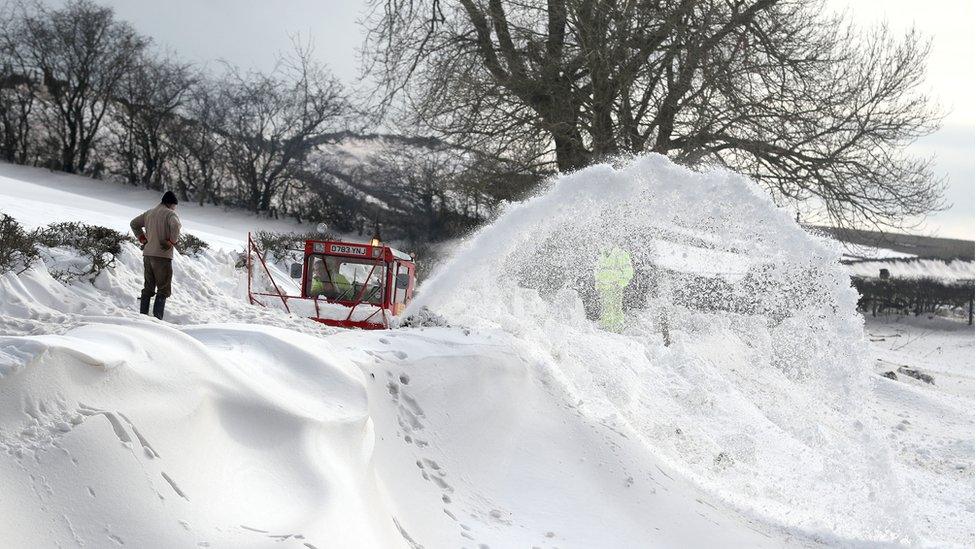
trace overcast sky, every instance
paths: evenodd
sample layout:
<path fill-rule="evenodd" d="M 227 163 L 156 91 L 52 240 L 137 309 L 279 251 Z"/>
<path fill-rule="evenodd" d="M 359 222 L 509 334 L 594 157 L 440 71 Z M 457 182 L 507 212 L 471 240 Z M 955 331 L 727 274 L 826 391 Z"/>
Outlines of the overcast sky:
<path fill-rule="evenodd" d="M 174 50 L 186 59 L 205 64 L 223 59 L 241 66 L 266 70 L 273 67 L 277 54 L 290 49 L 290 36 L 300 35 L 314 41 L 317 56 L 328 65 L 339 78 L 350 84 L 355 83 L 359 70 L 358 52 L 362 42 L 362 30 L 357 22 L 364 16 L 365 1 L 359 0 L 98 0 L 114 7 L 121 18 L 130 21 L 142 32 L 153 37 L 158 45 Z M 934 156 L 938 174 L 947 178 L 950 210 L 931 215 L 917 231 L 939 236 L 974 239 L 974 206 L 976 131 L 974 37 L 976 26 L 972 0 L 827 0 L 832 7 L 849 10 L 858 23 L 870 25 L 886 21 L 893 29 L 902 30 L 914 25 L 933 40 L 928 83 L 931 93 L 948 112 L 942 130 L 916 144 L 912 149 L 919 154 Z"/>

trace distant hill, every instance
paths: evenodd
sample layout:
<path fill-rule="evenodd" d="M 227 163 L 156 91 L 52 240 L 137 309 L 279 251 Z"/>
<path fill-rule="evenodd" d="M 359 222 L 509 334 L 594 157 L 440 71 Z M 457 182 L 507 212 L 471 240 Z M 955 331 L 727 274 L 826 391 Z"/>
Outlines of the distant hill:
<path fill-rule="evenodd" d="M 808 228 L 825 232 L 838 240 L 852 245 L 887 249 L 928 259 L 940 259 L 946 261 L 955 260 L 974 261 L 974 240 L 939 238 L 915 235 L 851 229 L 842 229 L 820 226 L 809 226 Z"/>

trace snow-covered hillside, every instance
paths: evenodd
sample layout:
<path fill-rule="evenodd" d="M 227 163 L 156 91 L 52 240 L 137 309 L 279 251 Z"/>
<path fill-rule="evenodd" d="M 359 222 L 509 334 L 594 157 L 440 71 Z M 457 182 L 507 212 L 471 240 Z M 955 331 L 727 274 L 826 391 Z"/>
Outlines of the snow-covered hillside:
<path fill-rule="evenodd" d="M 0 162 L 0 210 L 14 217 L 27 227 L 32 228 L 59 221 L 80 221 L 128 232 L 129 221 L 159 201 L 160 193 L 133 186 L 108 183 L 38 168 L 27 167 Z M 308 231 L 310 227 L 301 227 L 289 220 L 256 220 L 254 216 L 240 211 L 228 211 L 211 206 L 201 206 L 190 203 L 181 203 L 179 211 L 185 230 L 221 249 L 242 249 L 248 231 L 260 229 L 286 232 L 300 230 Z"/>
<path fill-rule="evenodd" d="M 142 267 L 138 249 L 128 245 L 115 268 L 88 282 L 60 283 L 46 270 L 62 256 L 48 253 L 45 265 L 0 278 L 0 535 L 7 546 L 262 547 L 759 547 L 896 544 L 967 547 L 973 543 L 972 330 L 953 331 L 955 350 L 936 363 L 928 346 L 909 356 L 919 323 L 905 328 L 898 349 L 878 347 L 894 339 L 886 325 L 869 324 L 867 342 L 836 249 L 811 238 L 742 179 L 728 173 L 694 174 L 651 155 L 618 168 L 598 166 L 561 179 L 545 193 L 506 212 L 497 223 L 474 236 L 423 286 L 415 310 L 427 305 L 451 324 L 376 332 L 337 331 L 279 311 L 247 306 L 234 253 L 248 229 L 269 228 L 268 222 L 211 208 L 179 207 L 187 228 L 216 247 L 196 257 L 179 256 L 167 323 L 134 314 Z M 30 226 L 70 218 L 124 230 L 130 218 L 158 198 L 152 193 L 2 165 L 0 209 Z M 589 319 L 572 275 L 593 269 L 586 258 L 609 242 L 654 253 L 633 255 L 638 277 L 654 264 L 674 275 L 658 276 L 655 297 L 633 312 L 623 333 L 606 332 Z M 934 387 L 910 377 L 882 378 L 878 358 L 919 367 L 935 376 Z M 678 300 L 682 281 L 711 296 L 698 302 Z"/>

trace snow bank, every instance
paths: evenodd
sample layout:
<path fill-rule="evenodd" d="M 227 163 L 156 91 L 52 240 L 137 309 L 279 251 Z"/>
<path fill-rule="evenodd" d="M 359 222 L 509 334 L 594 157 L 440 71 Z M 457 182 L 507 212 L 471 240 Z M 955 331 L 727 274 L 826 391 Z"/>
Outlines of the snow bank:
<path fill-rule="evenodd" d="M 89 316 L 136 316 L 143 279 L 143 261 L 141 252 L 136 246 L 127 243 L 113 268 L 103 271 L 91 283 L 82 279 L 66 285 L 49 274 L 77 260 L 69 251 L 57 249 L 44 251 L 42 261 L 20 276 L 9 273 L 0 275 L 0 313 L 4 318 L 0 325 L 0 333 L 25 334 L 60 332 L 87 322 Z M 334 329 L 309 321 L 303 310 L 288 314 L 274 307 L 267 308 L 249 305 L 246 296 L 246 278 L 243 270 L 235 267 L 236 253 L 217 250 L 204 250 L 194 257 L 177 254 L 174 260 L 174 291 L 166 305 L 166 320 L 178 324 L 224 323 L 230 321 L 285 327 L 298 332 L 321 334 L 335 333 Z"/>
<path fill-rule="evenodd" d="M 341 333 L 327 339 L 256 326 L 211 324 L 174 329 L 156 321 L 89 317 L 83 325 L 59 335 L 0 337 L 0 513 L 6 518 L 0 533 L 11 546 L 31 546 L 42 540 L 55 545 L 166 547 L 378 547 L 537 546 L 600 547 L 685 546 L 727 544 L 753 547 L 778 547 L 789 542 L 789 535 L 724 509 L 647 455 L 636 440 L 610 423 L 588 421 L 531 357 L 530 351 L 505 333 L 476 337 L 455 329 Z"/>
<path fill-rule="evenodd" d="M 214 326 L 178 331 L 154 322 L 105 318 L 61 335 L 0 338 L 4 377 L 0 379 L 0 478 L 3 482 L 4 544 L 13 547 L 37 546 L 41 540 L 50 545 L 163 547 L 186 546 L 263 547 L 292 538 L 297 546 L 391 547 L 401 539 L 387 513 L 369 463 L 373 441 L 361 372 L 318 339 L 278 329 L 243 326 Z"/>
<path fill-rule="evenodd" d="M 856 295 L 839 263 L 840 249 L 814 240 L 744 177 L 721 171 L 698 173 L 673 165 L 664 157 L 651 154 L 617 166 L 599 165 L 559 178 L 540 196 L 511 208 L 495 223 L 477 234 L 429 280 L 407 314 L 426 306 L 455 323 L 484 330 L 502 329 L 523 341 L 552 378 L 566 388 L 584 416 L 637 434 L 651 453 L 726 502 L 774 522 L 810 533 L 879 541 L 909 541 L 915 537 L 884 442 L 864 428 L 859 405 L 868 393 L 860 317 L 855 313 Z M 615 247 L 629 251 L 636 273 L 628 326 L 621 335 L 601 331 L 592 321 L 594 296 L 592 275 L 599 253 Z"/>

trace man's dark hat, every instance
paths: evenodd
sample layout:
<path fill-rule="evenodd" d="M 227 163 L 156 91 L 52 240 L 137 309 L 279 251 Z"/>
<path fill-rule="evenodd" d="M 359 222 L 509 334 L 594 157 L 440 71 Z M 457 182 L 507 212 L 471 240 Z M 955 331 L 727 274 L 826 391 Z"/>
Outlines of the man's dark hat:
<path fill-rule="evenodd" d="M 171 191 L 166 191 L 163 196 L 161 202 L 165 205 L 174 205 L 178 204 L 178 200 L 175 194 Z"/>

